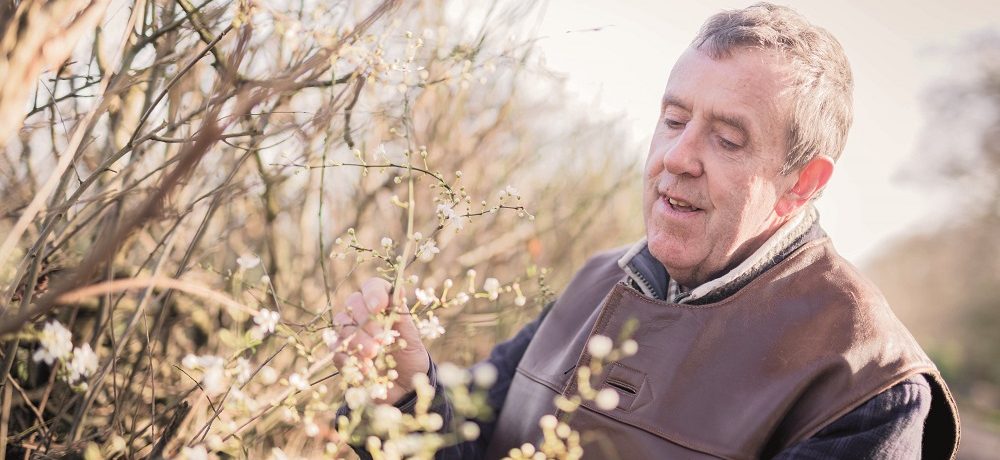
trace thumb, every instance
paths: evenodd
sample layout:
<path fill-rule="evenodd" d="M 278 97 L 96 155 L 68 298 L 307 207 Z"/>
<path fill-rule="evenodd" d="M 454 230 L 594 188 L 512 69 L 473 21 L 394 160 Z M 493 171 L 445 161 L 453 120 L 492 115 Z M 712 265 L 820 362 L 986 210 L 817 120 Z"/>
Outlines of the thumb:
<path fill-rule="evenodd" d="M 413 315 L 405 302 L 405 296 L 403 292 L 398 292 L 394 297 L 395 310 L 397 314 L 393 327 L 398 333 L 401 339 L 405 340 L 406 344 L 404 351 L 408 352 L 417 351 L 423 351 L 424 349 L 419 331 L 415 323 Z"/>

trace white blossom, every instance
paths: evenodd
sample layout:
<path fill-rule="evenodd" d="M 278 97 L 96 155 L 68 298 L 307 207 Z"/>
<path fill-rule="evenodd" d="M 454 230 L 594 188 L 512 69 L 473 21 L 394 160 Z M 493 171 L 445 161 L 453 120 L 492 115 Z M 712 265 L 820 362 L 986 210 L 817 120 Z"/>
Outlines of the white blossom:
<path fill-rule="evenodd" d="M 445 328 L 440 323 L 440 321 L 437 316 L 430 314 L 427 319 L 417 319 L 417 327 L 421 337 L 428 339 L 436 339 L 445 333 Z"/>
<path fill-rule="evenodd" d="M 373 336 L 373 338 L 378 345 L 382 346 L 386 346 L 390 345 L 395 342 L 400 335 L 400 333 L 394 329 L 387 328 L 383 328 L 382 330 Z"/>
<path fill-rule="evenodd" d="M 308 380 L 304 376 L 299 373 L 292 373 L 289 378 L 289 386 L 296 389 L 296 390 L 303 391 L 307 390 L 310 386 Z"/>
<path fill-rule="evenodd" d="M 269 334 L 274 332 L 280 319 L 280 314 L 276 311 L 272 311 L 266 308 L 263 308 L 255 314 L 253 320 L 261 332 L 265 334 Z"/>
<path fill-rule="evenodd" d="M 500 292 L 501 286 L 499 282 L 496 278 L 490 277 L 485 280 L 483 286 L 483 290 L 488 293 L 490 300 L 496 300 L 498 297 Z"/>
<path fill-rule="evenodd" d="M 242 270 L 248 270 L 253 268 L 259 265 L 261 261 L 259 257 L 253 254 L 244 254 L 237 259 L 237 263 Z"/>
<path fill-rule="evenodd" d="M 525 305 L 527 300 L 525 296 L 521 295 L 519 295 L 515 298 L 514 302 L 516 306 L 523 306 Z"/>
<path fill-rule="evenodd" d="M 440 365 L 437 370 L 438 380 L 446 387 L 455 387 L 465 385 L 468 381 L 469 376 L 467 371 L 451 363 L 446 362 Z"/>
<path fill-rule="evenodd" d="M 367 392 L 360 388 L 356 387 L 351 387 L 346 390 L 344 396 L 346 403 L 351 410 L 356 410 L 358 409 L 367 402 L 368 398 Z"/>
<path fill-rule="evenodd" d="M 539 426 L 544 429 L 549 430 L 553 430 L 557 427 L 558 423 L 558 419 L 554 415 L 550 414 L 546 414 L 540 418 L 539 422 Z"/>
<path fill-rule="evenodd" d="M 476 385 L 481 388 L 489 388 L 496 382 L 497 376 L 497 370 L 495 366 L 489 363 L 483 363 L 473 367 L 473 380 Z"/>
<path fill-rule="evenodd" d="M 307 436 L 313 438 L 319 435 L 320 431 L 319 426 L 315 422 L 310 419 L 310 420 L 305 421 L 304 426 L 304 431 Z"/>
<path fill-rule="evenodd" d="M 43 361 L 50 366 L 57 360 L 63 360 L 69 357 L 73 350 L 72 339 L 72 334 L 58 320 L 53 320 L 45 324 L 39 338 L 41 348 L 36 351 L 33 356 L 33 360 L 37 362 Z"/>
<path fill-rule="evenodd" d="M 339 342 L 339 336 L 337 332 L 332 328 L 326 328 L 322 333 L 322 339 L 328 348 L 332 349 L 336 348 Z"/>
<path fill-rule="evenodd" d="M 636 341 L 631 339 L 628 339 L 622 343 L 621 350 L 622 348 L 622 353 L 626 356 L 631 356 L 636 354 L 638 350 L 638 345 Z"/>
<path fill-rule="evenodd" d="M 200 382 L 202 388 L 206 394 L 213 395 L 219 394 L 226 390 L 227 386 L 225 371 L 225 362 L 223 358 L 211 355 L 198 356 L 188 353 L 182 361 L 182 365 L 190 369 L 201 369 L 203 372 Z"/>
<path fill-rule="evenodd" d="M 463 305 L 469 301 L 470 299 L 469 295 L 464 292 L 460 292 L 455 295 L 454 301 L 459 305 Z"/>
<path fill-rule="evenodd" d="M 351 355 L 345 363 L 341 366 L 339 368 L 343 381 L 349 384 L 358 384 L 365 378 L 359 367 L 359 364 L 355 356 Z"/>
<path fill-rule="evenodd" d="M 238 382 L 242 385 L 249 381 L 253 374 L 253 369 L 249 360 L 241 357 L 236 360 L 236 364 L 233 371 L 236 377 Z"/>
<path fill-rule="evenodd" d="M 419 303 L 426 305 L 432 305 L 438 300 L 433 288 L 423 289 L 417 288 L 414 292 L 417 299 Z"/>
<path fill-rule="evenodd" d="M 224 369 L 222 365 L 205 368 L 201 381 L 202 388 L 207 395 L 216 395 L 221 393 L 227 389 L 227 384 Z"/>
<path fill-rule="evenodd" d="M 391 248 L 393 245 L 393 241 L 391 238 L 387 237 L 383 237 L 381 240 L 381 246 L 385 248 Z"/>
<path fill-rule="evenodd" d="M 277 371 L 273 368 L 265 365 L 259 372 L 260 378 L 261 383 L 266 386 L 274 384 L 278 379 L 279 375 Z"/>
<path fill-rule="evenodd" d="M 437 214 L 444 220 L 446 225 L 449 224 L 453 226 L 457 230 L 462 230 L 464 227 L 464 221 L 460 215 L 450 206 L 443 204 L 439 204 L 437 207 Z"/>
<path fill-rule="evenodd" d="M 198 356 L 191 354 L 187 354 L 181 361 L 182 366 L 189 369 L 196 369 L 199 365 Z"/>
<path fill-rule="evenodd" d="M 616 408 L 619 402 L 619 394 L 613 389 L 609 388 L 605 388 L 599 391 L 595 399 L 595 403 L 599 409 L 607 411 Z"/>
<path fill-rule="evenodd" d="M 475 423 L 470 421 L 466 421 L 461 425 L 460 430 L 463 439 L 468 440 L 474 440 L 478 438 L 480 434 L 480 430 L 479 426 Z"/>
<path fill-rule="evenodd" d="M 417 252 L 418 259 L 424 262 L 429 262 L 433 260 L 434 256 L 440 252 L 439 248 L 436 245 L 435 240 L 429 239 L 422 243 Z"/>
<path fill-rule="evenodd" d="M 385 400 L 388 396 L 388 386 L 384 383 L 373 383 L 368 388 L 368 396 L 373 400 Z"/>
<path fill-rule="evenodd" d="M 81 380 L 88 378 L 96 372 L 98 367 L 98 357 L 89 344 L 86 343 L 81 346 L 74 349 L 73 357 L 67 368 L 69 375 L 67 379 L 71 385 Z"/>
<path fill-rule="evenodd" d="M 588 342 L 587 348 L 589 353 L 594 357 L 598 359 L 601 359 L 605 357 L 611 352 L 613 345 L 612 341 L 609 337 L 601 335 L 594 335 Z"/>
<path fill-rule="evenodd" d="M 428 431 L 435 432 L 439 430 L 443 427 L 443 418 L 440 414 L 436 413 L 429 413 L 423 421 L 423 428 Z"/>
<path fill-rule="evenodd" d="M 395 430 L 403 420 L 403 415 L 399 408 L 387 404 L 380 404 L 374 408 L 372 419 L 372 429 L 378 432 L 390 432 Z"/>
<path fill-rule="evenodd" d="M 204 445 L 198 445 L 197 446 L 191 447 L 186 446 L 181 449 L 180 454 L 180 459 L 191 460 L 208 460 L 210 456 Z"/>
<path fill-rule="evenodd" d="M 504 190 L 502 190 L 499 194 L 501 198 L 503 198 L 507 196 L 514 197 L 518 196 L 518 190 L 512 186 L 511 185 L 507 185 Z"/>

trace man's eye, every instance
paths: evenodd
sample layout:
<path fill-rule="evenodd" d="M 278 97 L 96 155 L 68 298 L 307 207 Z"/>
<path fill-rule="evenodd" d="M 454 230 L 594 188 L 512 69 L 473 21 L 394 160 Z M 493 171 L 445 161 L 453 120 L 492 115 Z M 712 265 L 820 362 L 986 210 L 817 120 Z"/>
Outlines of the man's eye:
<path fill-rule="evenodd" d="M 728 140 L 724 138 L 720 137 L 719 139 L 719 143 L 725 150 L 734 151 L 740 149 L 742 146 Z"/>
<path fill-rule="evenodd" d="M 664 119 L 664 123 L 667 127 L 672 129 L 676 129 L 680 128 L 684 126 L 684 124 L 685 123 L 670 119 Z"/>

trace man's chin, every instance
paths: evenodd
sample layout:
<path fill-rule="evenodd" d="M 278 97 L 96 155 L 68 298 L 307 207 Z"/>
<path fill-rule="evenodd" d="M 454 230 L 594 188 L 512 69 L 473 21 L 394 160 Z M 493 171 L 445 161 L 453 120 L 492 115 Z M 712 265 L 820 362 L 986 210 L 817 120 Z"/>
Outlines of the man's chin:
<path fill-rule="evenodd" d="M 691 256 L 688 254 L 689 246 L 681 244 L 673 240 L 667 241 L 663 241 L 653 237 L 647 238 L 647 244 L 650 252 L 667 270 L 672 276 L 690 272 L 694 265 L 691 261 Z"/>

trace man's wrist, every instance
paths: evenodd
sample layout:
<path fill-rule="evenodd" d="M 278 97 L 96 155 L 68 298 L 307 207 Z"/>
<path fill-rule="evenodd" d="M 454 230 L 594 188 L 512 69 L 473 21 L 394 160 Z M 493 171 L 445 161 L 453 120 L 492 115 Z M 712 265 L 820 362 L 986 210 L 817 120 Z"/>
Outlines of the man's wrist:
<path fill-rule="evenodd" d="M 416 393 L 411 383 L 414 375 L 421 374 L 426 374 L 431 387 L 436 387 L 436 374 L 435 367 L 428 352 L 424 351 L 427 357 L 427 366 L 425 371 L 414 374 L 409 377 L 408 383 L 402 379 L 397 379 L 392 386 L 387 392 L 386 402 L 402 410 L 407 405 L 411 406 L 414 404 L 406 404 L 411 402 L 415 402 L 416 397 Z"/>

